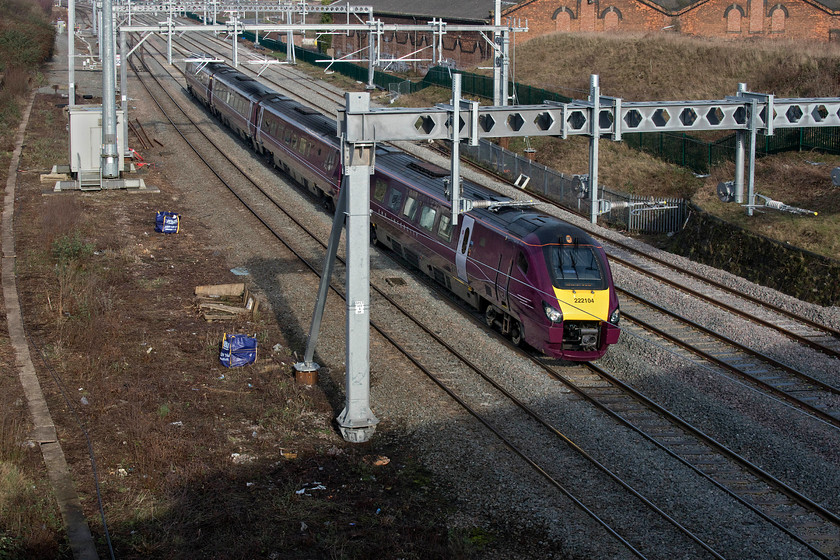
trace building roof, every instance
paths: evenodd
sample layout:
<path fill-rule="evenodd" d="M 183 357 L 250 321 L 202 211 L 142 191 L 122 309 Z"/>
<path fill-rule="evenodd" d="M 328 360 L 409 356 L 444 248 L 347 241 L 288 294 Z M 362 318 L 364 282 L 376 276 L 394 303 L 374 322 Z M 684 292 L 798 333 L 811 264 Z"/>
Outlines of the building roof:
<path fill-rule="evenodd" d="M 353 6 L 372 6 L 375 17 L 390 15 L 409 17 L 414 16 L 426 18 L 441 18 L 445 20 L 471 20 L 477 22 L 492 22 L 492 14 L 495 4 L 495 0 L 425 0 L 418 2 L 409 2 L 405 0 L 349 0 L 341 4 L 347 3 Z M 502 10 L 511 6 L 510 0 L 501 2 Z"/>

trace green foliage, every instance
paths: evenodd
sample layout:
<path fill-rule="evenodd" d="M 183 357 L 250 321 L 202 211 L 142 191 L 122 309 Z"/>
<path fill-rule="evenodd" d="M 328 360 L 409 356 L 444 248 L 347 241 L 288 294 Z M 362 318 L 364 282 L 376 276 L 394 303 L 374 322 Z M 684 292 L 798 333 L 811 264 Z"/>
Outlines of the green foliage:
<path fill-rule="evenodd" d="M 0 536 L 0 560 L 4 560 L 18 558 L 21 553 L 24 546 L 22 538 L 3 533 Z"/>
<path fill-rule="evenodd" d="M 20 105 L 17 97 L 24 94 L 29 86 L 29 74 L 36 70 L 36 66 L 52 56 L 54 29 L 49 20 L 51 1 L 0 0 L 0 71 L 5 75 L 0 90 L 0 130 L 12 130 L 20 118 Z"/>
<path fill-rule="evenodd" d="M 328 34 L 322 34 L 318 39 L 318 47 L 320 52 L 325 52 L 332 47 L 332 35 L 327 33 Z M 332 14 L 325 13 L 321 15 L 321 23 L 332 24 L 334 20 Z"/>
<path fill-rule="evenodd" d="M 93 244 L 84 241 L 78 231 L 71 235 L 64 235 L 56 239 L 52 244 L 52 255 L 59 265 L 65 265 L 74 261 L 82 261 L 91 255 L 94 250 Z"/>
<path fill-rule="evenodd" d="M 50 58 L 53 50 L 53 39 L 55 31 L 49 20 L 49 9 L 45 10 L 33 3 L 19 0 L 13 1 L 7 0 L 0 2 L 0 58 L 0 70 L 4 71 L 8 68 L 25 68 L 30 69 Z"/>
<path fill-rule="evenodd" d="M 13 128 L 20 119 L 21 117 L 20 107 L 18 101 L 14 95 L 4 90 L 0 90 L 0 128 L 8 130 Z"/>

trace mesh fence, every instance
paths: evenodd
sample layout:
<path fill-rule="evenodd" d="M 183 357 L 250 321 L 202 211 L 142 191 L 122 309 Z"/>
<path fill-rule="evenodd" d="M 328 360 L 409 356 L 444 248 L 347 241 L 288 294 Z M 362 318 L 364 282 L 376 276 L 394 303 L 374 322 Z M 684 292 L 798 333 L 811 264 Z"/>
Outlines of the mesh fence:
<path fill-rule="evenodd" d="M 591 201 L 588 194 L 582 189 L 579 177 L 566 175 L 492 143 L 481 140 L 478 146 L 461 145 L 460 150 L 461 155 L 516 184 L 527 187 L 529 191 L 541 194 L 564 207 L 586 216 L 590 215 Z M 677 232 L 681 229 L 687 215 L 686 201 L 682 199 L 658 199 L 654 202 L 665 202 L 666 209 L 650 209 L 651 199 L 613 191 L 602 186 L 599 193 L 601 199 L 609 202 L 612 209 L 601 216 L 605 220 L 634 232 L 657 233 Z"/>
<path fill-rule="evenodd" d="M 711 168 L 723 161 L 735 161 L 735 133 L 710 143 L 683 133 L 663 133 L 623 133 L 622 138 L 629 146 L 652 154 L 662 159 L 688 168 L 697 173 L 708 173 Z M 840 128 L 806 128 L 778 129 L 771 137 L 758 133 L 756 141 L 756 157 L 788 151 L 807 151 L 814 150 L 835 154 L 840 153 Z"/>

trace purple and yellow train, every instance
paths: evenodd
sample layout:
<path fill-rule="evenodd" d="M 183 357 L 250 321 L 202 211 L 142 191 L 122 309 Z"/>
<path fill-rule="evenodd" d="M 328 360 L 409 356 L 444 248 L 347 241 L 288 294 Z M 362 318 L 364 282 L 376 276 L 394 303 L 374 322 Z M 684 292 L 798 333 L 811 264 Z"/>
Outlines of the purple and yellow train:
<path fill-rule="evenodd" d="M 586 232 L 559 219 L 528 208 L 510 205 L 511 200 L 464 180 L 462 195 L 490 207 L 473 209 L 460 217 L 458 226 L 452 226 L 451 209 L 445 194 L 448 171 L 390 147 L 377 146 L 375 171 L 371 179 L 371 240 L 387 247 L 482 313 L 488 325 L 498 328 L 516 344 L 525 343 L 551 357 L 579 361 L 599 359 L 619 337 L 619 305 L 605 251 Z M 186 68 L 188 91 L 268 161 L 284 171 L 333 210 L 343 175 L 335 121 L 274 91 L 224 63 L 191 63 Z"/>

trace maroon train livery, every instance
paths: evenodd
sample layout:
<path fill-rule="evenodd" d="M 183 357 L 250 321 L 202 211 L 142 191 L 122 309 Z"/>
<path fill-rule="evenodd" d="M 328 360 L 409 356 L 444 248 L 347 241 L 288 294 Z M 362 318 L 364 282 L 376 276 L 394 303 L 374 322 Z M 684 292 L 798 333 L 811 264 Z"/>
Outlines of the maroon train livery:
<path fill-rule="evenodd" d="M 451 224 L 451 205 L 444 196 L 449 172 L 393 148 L 378 146 L 371 183 L 371 215 L 372 241 L 387 247 L 482 313 L 488 325 L 498 328 L 516 344 L 526 344 L 550 356 L 567 360 L 584 361 L 598 359 L 619 339 L 619 306 L 604 249 L 580 228 L 530 208 L 511 205 L 511 200 L 465 180 L 462 187 L 463 197 L 478 201 L 486 208 L 476 208 L 462 215 L 457 226 Z M 335 121 L 276 92 L 225 64 L 190 62 L 186 70 L 188 91 L 257 151 L 333 209 L 341 181 L 340 147 Z"/>

